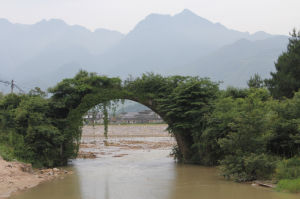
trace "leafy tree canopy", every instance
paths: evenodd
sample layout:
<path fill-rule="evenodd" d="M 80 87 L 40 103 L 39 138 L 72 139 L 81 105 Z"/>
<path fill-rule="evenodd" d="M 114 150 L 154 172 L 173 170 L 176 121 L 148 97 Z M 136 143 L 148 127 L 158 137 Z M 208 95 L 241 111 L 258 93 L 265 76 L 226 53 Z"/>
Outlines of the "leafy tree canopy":
<path fill-rule="evenodd" d="M 298 91 L 300 87 L 300 31 L 298 32 L 294 29 L 289 40 L 289 43 L 287 47 L 287 51 L 280 56 L 275 64 L 276 72 L 271 72 L 271 79 L 266 80 L 266 83 L 272 95 L 276 98 L 288 97 L 289 98 L 293 97 L 294 93 Z"/>

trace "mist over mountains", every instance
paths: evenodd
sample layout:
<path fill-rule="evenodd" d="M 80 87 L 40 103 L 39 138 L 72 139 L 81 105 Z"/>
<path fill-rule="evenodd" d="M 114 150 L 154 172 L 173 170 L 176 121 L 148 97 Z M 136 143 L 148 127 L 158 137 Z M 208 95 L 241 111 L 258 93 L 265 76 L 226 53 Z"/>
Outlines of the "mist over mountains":
<path fill-rule="evenodd" d="M 73 76 L 80 68 L 93 72 L 110 76 L 119 76 L 125 79 L 129 74 L 136 76 L 146 72 L 153 72 L 165 75 L 198 75 L 202 77 L 210 77 L 216 81 L 223 81 L 223 87 L 230 85 L 242 87 L 246 85 L 246 81 L 255 73 L 259 73 L 262 77 L 267 77 L 274 68 L 274 63 L 279 55 L 285 50 L 288 42 L 288 36 L 273 35 L 263 32 L 259 32 L 252 34 L 229 29 L 219 23 L 213 23 L 187 10 L 173 16 L 168 15 L 152 14 L 137 24 L 135 28 L 126 35 L 114 31 L 99 29 L 93 32 L 81 26 L 70 26 L 60 19 L 44 20 L 32 25 L 14 24 L 5 19 L 0 19 L 0 77 L 6 80 L 15 79 L 24 90 L 37 86 L 45 89 L 64 78 Z"/>

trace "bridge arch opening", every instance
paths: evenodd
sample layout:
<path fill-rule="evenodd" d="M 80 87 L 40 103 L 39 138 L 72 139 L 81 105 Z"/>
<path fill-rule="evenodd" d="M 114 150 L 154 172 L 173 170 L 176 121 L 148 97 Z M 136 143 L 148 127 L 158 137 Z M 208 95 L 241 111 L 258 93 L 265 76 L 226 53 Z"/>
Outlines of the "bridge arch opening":
<path fill-rule="evenodd" d="M 94 101 L 88 96 L 83 100 L 77 108 L 72 110 L 72 115 L 79 115 L 82 117 L 77 117 L 78 122 L 84 125 L 81 128 L 81 133 L 80 138 L 78 143 L 86 143 L 85 133 L 92 129 L 93 143 L 99 143 L 99 136 L 103 131 L 104 139 L 100 142 L 104 142 L 105 147 L 113 144 L 110 139 L 110 136 L 117 136 L 113 134 L 109 134 L 111 129 L 113 133 L 116 128 L 115 124 L 146 124 L 144 123 L 160 124 L 155 127 L 158 133 L 162 134 L 157 136 L 167 136 L 171 138 L 168 143 L 163 142 L 159 141 L 158 142 L 171 150 L 172 149 L 178 148 L 176 138 L 173 134 L 168 131 L 168 124 L 161 115 L 163 115 L 156 111 L 149 100 L 148 103 L 142 103 L 135 98 L 127 97 L 122 94 L 122 99 L 119 99 L 120 95 L 114 95 L 110 98 L 106 98 L 106 96 L 104 101 L 103 98 L 104 97 L 96 95 L 96 98 L 93 97 Z M 124 111 L 123 113 L 122 107 L 126 102 L 130 102 L 142 107 L 142 111 L 135 111 L 134 114 L 129 114 Z M 101 110 L 100 116 L 96 117 L 96 121 L 86 121 L 93 118 L 89 115 L 96 106 L 96 111 Z M 132 129 L 128 130 L 125 126 L 125 129 L 119 129 L 123 130 L 131 136 L 137 136 L 136 132 L 128 132 L 133 130 Z M 102 113 L 106 111 L 108 114 L 108 122 L 105 127 L 104 113 Z M 85 124 L 91 124 L 96 126 L 91 129 L 86 127 Z M 150 129 L 151 136 L 155 136 L 155 133 L 152 126 Z M 139 118 L 142 114 L 150 116 L 152 118 Z M 127 146 L 134 145 L 127 140 L 127 145 Z M 82 157 L 81 150 L 80 152 L 78 147 L 79 157 Z M 120 109 L 114 110 L 110 110 L 118 107 L 119 105 Z M 125 136 L 124 133 L 120 133 L 119 136 Z M 99 130 L 99 126 L 96 124 L 100 124 L 102 129 Z M 106 106 L 107 110 L 105 110 L 104 105 Z M 113 143 L 117 140 L 113 139 Z M 143 136 L 145 136 L 141 133 L 139 133 Z M 117 104 L 115 108 L 114 106 Z M 146 136 L 150 136 L 149 134 Z M 122 141 L 126 142 L 126 140 Z"/>
<path fill-rule="evenodd" d="M 167 125 L 158 115 L 148 108 L 138 103 L 131 101 L 125 100 L 124 103 L 117 103 L 117 108 L 114 102 L 109 103 L 111 109 L 107 109 L 108 115 L 108 121 L 107 130 L 104 124 L 103 104 L 98 105 L 90 110 L 84 115 L 83 120 L 82 134 L 78 154 L 78 158 L 115 157 L 121 157 L 134 154 L 141 154 L 146 151 L 156 150 L 155 154 L 160 150 L 164 155 L 168 150 L 170 154 L 176 145 L 176 142 L 174 138 L 167 130 Z"/>

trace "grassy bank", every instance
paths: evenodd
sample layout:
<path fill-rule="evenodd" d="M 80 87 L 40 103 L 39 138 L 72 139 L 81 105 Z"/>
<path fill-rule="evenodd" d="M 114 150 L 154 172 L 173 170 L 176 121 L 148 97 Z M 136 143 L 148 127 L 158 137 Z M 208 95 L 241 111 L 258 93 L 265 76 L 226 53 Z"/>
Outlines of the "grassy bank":
<path fill-rule="evenodd" d="M 276 178 L 278 181 L 276 188 L 276 190 L 281 191 L 295 193 L 300 193 L 300 157 L 293 157 L 295 158 L 286 159 L 279 162 L 276 169 Z"/>
<path fill-rule="evenodd" d="M 4 160 L 8 161 L 12 161 L 14 158 L 13 153 L 13 149 L 7 146 L 6 146 L 2 143 L 0 143 L 0 155 Z"/>
<path fill-rule="evenodd" d="M 288 179 L 280 180 L 277 185 L 276 188 L 277 191 L 281 191 L 293 193 L 300 193 L 300 178 L 296 179 Z"/>

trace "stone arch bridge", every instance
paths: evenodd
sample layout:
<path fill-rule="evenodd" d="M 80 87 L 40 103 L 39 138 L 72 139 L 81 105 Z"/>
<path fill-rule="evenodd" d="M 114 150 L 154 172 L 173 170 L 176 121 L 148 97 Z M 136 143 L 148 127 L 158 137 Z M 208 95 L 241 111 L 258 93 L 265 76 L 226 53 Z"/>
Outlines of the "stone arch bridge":
<path fill-rule="evenodd" d="M 214 98 L 218 89 L 218 85 L 206 79 L 201 79 L 197 77 L 189 77 L 177 76 L 165 77 L 151 73 L 145 74 L 138 78 L 134 79 L 133 78 L 122 81 L 118 78 L 109 78 L 105 76 L 99 76 L 94 73 L 89 73 L 81 70 L 74 78 L 63 80 L 54 87 L 48 90 L 52 95 L 51 100 L 53 103 L 53 117 L 57 118 L 57 127 L 65 134 L 64 143 L 61 147 L 61 161 L 67 161 L 72 155 L 72 150 L 77 150 L 81 135 L 82 117 L 88 110 L 97 105 L 103 103 L 113 100 L 131 100 L 144 105 L 159 115 L 168 125 L 168 129 L 174 136 L 178 145 L 177 152 L 180 159 L 184 162 L 192 162 L 194 152 L 192 148 L 195 138 L 196 131 L 201 131 L 201 119 L 207 108 L 209 99 Z"/>

